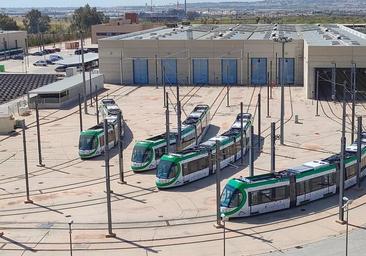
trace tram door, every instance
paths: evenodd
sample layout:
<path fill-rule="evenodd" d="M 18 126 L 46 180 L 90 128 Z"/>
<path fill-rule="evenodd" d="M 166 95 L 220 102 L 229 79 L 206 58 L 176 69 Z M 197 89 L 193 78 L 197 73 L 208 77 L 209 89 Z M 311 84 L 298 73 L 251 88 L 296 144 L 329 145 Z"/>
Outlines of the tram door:
<path fill-rule="evenodd" d="M 295 207 L 296 205 L 297 198 L 296 193 L 296 177 L 295 175 L 291 175 L 290 178 L 289 192 L 290 196 L 290 207 Z"/>
<path fill-rule="evenodd" d="M 213 169 L 214 155 L 213 155 L 211 150 L 210 149 L 208 153 L 209 169 L 209 175 L 212 175 L 213 173 Z"/>

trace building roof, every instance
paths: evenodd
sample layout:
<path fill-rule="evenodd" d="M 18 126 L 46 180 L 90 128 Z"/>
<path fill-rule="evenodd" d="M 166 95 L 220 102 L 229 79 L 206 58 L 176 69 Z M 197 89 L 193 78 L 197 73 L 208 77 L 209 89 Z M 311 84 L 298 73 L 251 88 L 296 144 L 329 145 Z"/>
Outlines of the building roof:
<path fill-rule="evenodd" d="M 49 94 L 60 93 L 69 89 L 73 87 L 77 86 L 83 82 L 83 79 L 82 74 L 78 74 L 73 76 L 64 78 L 64 79 L 47 85 L 30 91 L 29 94 Z M 92 79 L 102 76 L 104 76 L 101 74 L 91 74 Z M 89 80 L 89 76 L 87 74 L 86 78 L 86 82 L 90 81 Z"/>
<path fill-rule="evenodd" d="M 202 25 L 182 26 L 174 28 L 161 27 L 123 35 L 107 38 L 102 40 L 272 40 L 276 37 L 286 36 L 295 40 L 303 40 L 310 45 L 321 46 L 357 46 L 359 45 L 366 46 L 366 35 L 350 28 L 339 24 L 325 24 L 321 25 L 303 24 L 294 24 L 296 25 L 286 24 L 281 25 L 273 24 L 228 24 L 224 25 L 208 24 L 200 24 Z"/>
<path fill-rule="evenodd" d="M 81 55 L 73 55 L 69 57 L 66 57 L 62 60 L 60 60 L 56 62 L 55 63 L 59 65 L 80 65 L 82 61 L 82 59 Z M 84 62 L 86 63 L 98 60 L 99 58 L 99 57 L 98 53 L 85 53 L 84 56 Z"/>

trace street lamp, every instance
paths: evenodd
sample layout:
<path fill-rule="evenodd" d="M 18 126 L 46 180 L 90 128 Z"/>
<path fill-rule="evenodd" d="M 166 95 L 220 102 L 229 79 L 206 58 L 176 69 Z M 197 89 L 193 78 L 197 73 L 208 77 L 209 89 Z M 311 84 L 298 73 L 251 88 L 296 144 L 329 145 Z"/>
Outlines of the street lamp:
<path fill-rule="evenodd" d="M 282 45 L 282 60 L 280 63 L 281 75 L 280 79 L 281 87 L 281 104 L 280 123 L 280 142 L 282 146 L 284 143 L 284 70 L 285 50 L 285 44 L 291 42 L 292 42 L 292 38 L 287 37 L 283 36 L 278 36 L 280 37 L 274 37 L 273 40 L 275 42 L 281 43 Z"/>
<path fill-rule="evenodd" d="M 352 204 L 353 200 L 348 199 L 347 197 L 343 197 L 342 200 L 343 200 L 343 204 L 342 208 L 346 211 L 346 256 L 348 255 L 348 215 L 349 205 Z"/>
<path fill-rule="evenodd" d="M 72 228 L 73 220 L 70 220 L 68 224 L 69 226 L 69 236 L 70 252 L 70 256 L 74 255 L 73 254 L 72 249 Z"/>
<path fill-rule="evenodd" d="M 223 255 L 225 256 L 226 254 L 226 228 L 225 224 L 228 219 L 228 218 L 223 212 L 221 215 L 221 219 L 223 224 L 222 228 L 223 226 Z"/>

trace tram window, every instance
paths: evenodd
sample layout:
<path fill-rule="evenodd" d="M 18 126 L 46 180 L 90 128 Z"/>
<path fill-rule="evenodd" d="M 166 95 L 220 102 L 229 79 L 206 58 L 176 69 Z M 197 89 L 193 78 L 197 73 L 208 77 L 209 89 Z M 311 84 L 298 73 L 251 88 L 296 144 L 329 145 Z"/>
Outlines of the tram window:
<path fill-rule="evenodd" d="M 346 168 L 346 179 L 349 179 L 356 176 L 357 172 L 357 165 L 353 165 Z"/>
<path fill-rule="evenodd" d="M 289 190 L 288 186 L 282 186 L 280 187 L 274 188 L 273 191 L 274 189 L 274 194 L 275 198 L 273 198 L 274 201 L 281 200 L 283 200 L 289 197 Z"/>
<path fill-rule="evenodd" d="M 115 134 L 114 130 L 110 130 L 109 132 L 108 130 L 108 141 L 109 143 L 115 140 Z"/>
<path fill-rule="evenodd" d="M 155 159 L 159 159 L 164 155 L 166 151 L 166 147 L 158 147 L 160 148 L 156 148 L 155 151 Z"/>
<path fill-rule="evenodd" d="M 199 167 L 200 170 L 208 168 L 208 159 L 207 157 L 203 157 L 205 158 L 201 158 L 199 161 L 200 165 L 200 169 Z"/>
<path fill-rule="evenodd" d="M 99 139 L 100 146 L 104 146 L 104 136 L 101 136 Z"/>
<path fill-rule="evenodd" d="M 299 182 L 296 185 L 296 195 L 298 196 L 302 195 L 306 193 L 305 190 L 305 182 L 303 181 Z"/>
<path fill-rule="evenodd" d="M 310 185 L 310 189 L 311 193 L 313 191 L 319 190 L 325 188 L 329 186 L 329 177 L 328 175 L 324 175 L 322 176 L 310 179 L 309 181 Z"/>
<path fill-rule="evenodd" d="M 329 186 L 332 186 L 336 184 L 336 173 L 334 172 L 335 173 L 330 173 L 329 176 Z"/>
<path fill-rule="evenodd" d="M 236 148 L 236 152 L 239 152 L 241 148 L 240 137 L 239 139 L 235 144 Z M 243 141 L 244 143 L 244 140 Z"/>
<path fill-rule="evenodd" d="M 242 200 L 242 192 L 241 194 L 237 188 L 232 196 L 229 206 L 229 208 L 231 208 L 238 207 Z"/>
<path fill-rule="evenodd" d="M 250 192 L 250 205 L 257 205 L 270 202 L 272 201 L 272 189 L 265 189 L 267 190 L 263 190 L 252 192 Z"/>
<path fill-rule="evenodd" d="M 366 156 L 362 158 L 361 163 L 362 168 L 366 167 Z"/>

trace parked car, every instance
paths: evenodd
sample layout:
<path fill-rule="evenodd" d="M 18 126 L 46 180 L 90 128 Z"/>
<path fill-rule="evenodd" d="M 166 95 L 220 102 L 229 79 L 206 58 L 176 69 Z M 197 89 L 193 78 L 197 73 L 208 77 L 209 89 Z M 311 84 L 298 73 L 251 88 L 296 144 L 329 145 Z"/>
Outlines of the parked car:
<path fill-rule="evenodd" d="M 48 65 L 47 61 L 43 60 L 39 60 L 34 63 L 32 64 L 35 66 L 47 66 Z"/>
<path fill-rule="evenodd" d="M 63 59 L 61 56 L 57 55 L 50 55 L 49 60 L 52 60 L 50 61 L 55 62 Z"/>
<path fill-rule="evenodd" d="M 81 49 L 76 49 L 78 50 L 75 50 L 74 54 L 77 55 L 81 55 Z M 87 48 L 84 48 L 84 54 L 88 53 L 89 52 Z"/>
<path fill-rule="evenodd" d="M 55 63 L 49 59 L 46 59 L 46 63 L 49 65 L 54 65 Z"/>
<path fill-rule="evenodd" d="M 59 48 L 54 48 L 55 52 L 61 52 L 61 49 Z"/>
<path fill-rule="evenodd" d="M 15 54 L 17 55 L 13 55 L 12 54 L 11 59 L 18 60 L 23 60 L 24 59 L 24 55 L 22 54 Z"/>
<path fill-rule="evenodd" d="M 59 65 L 61 66 L 57 66 L 55 69 L 56 72 L 66 72 L 67 65 Z"/>
<path fill-rule="evenodd" d="M 35 52 L 30 54 L 33 56 L 42 56 L 45 54 L 43 52 L 39 51 Z"/>

